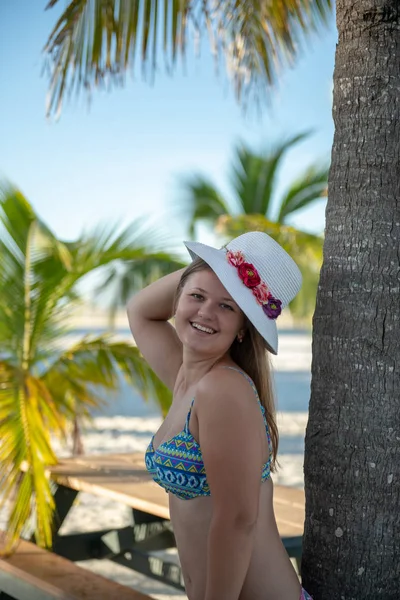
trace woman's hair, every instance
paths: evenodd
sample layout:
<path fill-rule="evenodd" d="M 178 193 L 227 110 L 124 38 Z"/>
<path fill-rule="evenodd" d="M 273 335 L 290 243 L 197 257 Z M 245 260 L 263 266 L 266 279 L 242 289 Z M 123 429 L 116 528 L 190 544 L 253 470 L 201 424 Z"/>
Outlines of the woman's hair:
<path fill-rule="evenodd" d="M 272 444 L 271 471 L 274 472 L 277 464 L 278 438 L 279 439 L 275 416 L 276 416 L 271 370 L 269 356 L 267 352 L 266 342 L 246 316 L 245 314 L 245 334 L 241 343 L 235 338 L 230 349 L 230 355 L 232 359 L 242 370 L 248 374 L 253 381 L 258 392 L 261 404 L 264 408 Z M 174 300 L 174 314 L 183 288 L 191 274 L 207 269 L 212 270 L 208 264 L 202 259 L 197 257 L 186 269 L 183 273 L 177 288 Z"/>

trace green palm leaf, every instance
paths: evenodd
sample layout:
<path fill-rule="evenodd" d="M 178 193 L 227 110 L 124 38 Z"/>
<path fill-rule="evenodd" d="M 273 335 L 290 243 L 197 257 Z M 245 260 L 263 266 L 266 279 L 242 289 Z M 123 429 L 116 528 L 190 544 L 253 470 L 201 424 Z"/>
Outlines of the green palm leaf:
<path fill-rule="evenodd" d="M 308 137 L 309 133 L 305 132 L 295 136 L 280 144 L 260 154 L 256 154 L 242 144 L 237 147 L 231 177 L 232 188 L 237 199 L 242 209 L 241 212 L 248 214 L 262 214 L 271 219 L 271 206 L 276 183 L 277 173 L 284 155 L 296 144 Z"/>
<path fill-rule="evenodd" d="M 98 269 L 102 269 L 103 277 L 95 292 L 96 297 L 100 296 L 104 290 L 111 298 L 108 304 L 111 323 L 117 309 L 125 305 L 129 297 L 144 286 L 158 278 L 184 266 L 184 264 L 170 235 L 162 230 L 158 223 L 147 223 L 144 218 L 139 218 L 122 230 L 116 226 L 100 226 L 89 232 L 83 234 L 77 241 L 71 249 L 76 267 L 82 278 Z"/>
<path fill-rule="evenodd" d="M 136 59 L 140 61 L 143 76 L 152 80 L 158 67 L 157 52 L 161 47 L 167 70 L 171 72 L 175 66 L 178 54 L 185 55 L 189 32 L 198 35 L 208 30 L 211 46 L 218 60 L 224 54 L 228 72 L 232 73 L 236 95 L 239 100 L 246 99 L 253 90 L 273 84 L 282 64 L 291 63 L 301 48 L 304 35 L 316 29 L 327 20 L 332 8 L 332 0 L 284 0 L 241 2 L 226 0 L 215 3 L 203 0 L 70 0 L 51 32 L 45 47 L 50 78 L 48 113 L 58 112 L 66 94 L 84 88 L 90 91 L 99 86 L 120 86 L 124 81 L 125 73 L 133 69 Z M 51 0 L 46 8 L 54 7 L 60 0 Z"/>
<path fill-rule="evenodd" d="M 147 285 L 165 275 L 188 264 L 178 257 L 174 258 L 169 253 L 161 252 L 152 254 L 144 254 L 139 258 L 133 261 L 124 261 L 124 265 L 111 265 L 107 270 L 104 280 L 95 292 L 99 297 L 105 289 L 108 292 L 112 291 L 112 296 L 109 302 L 109 311 L 110 324 L 113 323 L 117 309 L 126 306 L 128 299 L 135 293 Z"/>
<path fill-rule="evenodd" d="M 45 546 L 51 546 L 51 520 L 54 507 L 49 482 L 45 474 L 46 466 L 57 462 L 50 445 L 48 412 L 42 410 L 48 399 L 48 394 L 43 395 L 43 386 L 37 384 L 35 378 L 20 370 L 13 389 L 2 390 L 0 396 L 3 406 L 8 405 L 8 412 L 0 421 L 0 438 L 6 442 L 0 449 L 0 481 L 3 494 L 3 500 L 12 498 L 12 502 L 7 530 L 9 535 L 7 546 L 8 550 L 20 534 L 31 512 L 31 503 L 35 506 L 36 526 L 36 535 L 38 542 Z"/>
<path fill-rule="evenodd" d="M 232 180 L 232 186 L 235 194 L 241 207 L 241 212 L 247 214 L 256 213 L 260 213 L 262 209 L 262 198 L 260 192 L 262 189 L 264 176 L 263 163 L 262 159 L 245 147 L 241 146 L 236 149 L 236 163 L 233 167 Z"/>
<path fill-rule="evenodd" d="M 94 338 L 85 338 L 66 350 L 42 377 L 49 387 L 58 386 L 61 380 L 72 386 L 71 393 L 77 395 L 80 384 L 84 389 L 86 405 L 91 397 L 93 407 L 97 405 L 100 386 L 105 389 L 115 389 L 119 387 L 121 375 L 135 388 L 144 399 L 155 398 L 165 415 L 169 407 L 172 399 L 171 392 L 162 383 L 150 368 L 139 352 L 138 348 L 130 344 L 113 340 L 111 336 L 101 336 Z M 87 387 L 87 384 L 92 384 L 97 391 Z"/>
<path fill-rule="evenodd" d="M 95 270 L 110 268 L 116 263 L 126 263 L 144 279 L 147 269 L 154 272 L 166 270 L 182 262 L 166 250 L 170 245 L 157 229 L 152 230 L 141 220 L 123 229 L 100 227 L 85 233 L 76 242 L 61 242 L 38 217 L 25 197 L 8 183 L 0 181 L 0 440 L 0 486 L 3 502 L 9 502 L 9 548 L 23 530 L 31 516 L 37 543 L 50 547 L 52 540 L 52 516 L 54 507 L 46 467 L 57 461 L 52 444 L 53 437 L 68 440 L 77 417 L 90 416 L 91 410 L 105 402 L 105 392 L 118 389 L 123 376 L 146 398 L 152 397 L 158 402 L 163 413 L 167 411 L 172 395 L 150 370 L 136 347 L 107 337 L 87 338 L 67 349 L 68 317 L 72 309 L 81 301 L 77 285 Z"/>
<path fill-rule="evenodd" d="M 162 256 L 166 257 L 169 252 L 172 256 L 176 250 L 171 243 L 170 235 L 162 230 L 158 224 L 147 224 L 145 218 L 138 218 L 122 230 L 117 223 L 99 225 L 91 230 L 83 233 L 75 242 L 66 244 L 73 258 L 75 272 L 80 278 L 97 268 L 103 267 L 116 260 L 141 260 L 149 254 Z"/>
<path fill-rule="evenodd" d="M 327 196 L 327 184 L 329 172 L 329 167 L 323 166 L 317 166 L 313 165 L 307 169 L 305 173 L 301 175 L 297 181 L 293 182 L 286 194 L 281 199 L 277 221 L 281 223 L 285 221 L 286 217 L 314 202 L 319 199 L 325 199 Z"/>
<path fill-rule="evenodd" d="M 111 336 L 101 336 L 93 338 L 84 338 L 75 345 L 65 350 L 42 376 L 43 380 L 50 389 L 59 388 L 60 383 L 64 382 L 63 398 L 65 394 L 65 387 L 69 386 L 71 394 L 81 396 L 85 393 L 85 403 L 94 407 L 101 401 L 99 395 L 101 387 L 109 390 L 119 388 L 121 374 L 146 400 L 151 397 L 157 400 L 163 411 L 170 406 L 171 394 L 169 390 L 163 386 L 144 360 L 136 347 L 128 343 L 116 341 Z M 56 390 L 52 393 L 57 396 Z"/>
<path fill-rule="evenodd" d="M 183 207 L 183 217 L 189 216 L 188 232 L 189 237 L 193 237 L 195 232 L 195 226 L 198 221 L 203 221 L 213 226 L 218 217 L 224 214 L 230 214 L 233 209 L 234 212 L 235 206 L 231 207 L 224 199 L 216 187 L 207 179 L 200 175 L 196 175 L 188 177 L 182 181 L 183 197 L 181 204 Z"/>
<path fill-rule="evenodd" d="M 278 173 L 284 156 L 295 145 L 309 137 L 309 132 L 304 132 L 294 136 L 279 144 L 272 147 L 261 153 L 255 153 L 243 144 L 239 144 L 235 149 L 230 181 L 233 194 L 227 199 L 223 198 L 215 186 L 207 179 L 199 175 L 192 176 L 183 180 L 184 195 L 182 202 L 185 211 L 189 216 L 189 235 L 193 236 L 196 223 L 200 221 L 215 226 L 217 219 L 223 215 L 260 214 L 272 221 L 276 192 L 276 185 Z M 309 204 L 326 194 L 328 169 L 312 165 L 298 180 L 294 182 L 282 198 L 277 198 L 279 205 L 277 222 L 282 222 L 293 212 Z"/>
<path fill-rule="evenodd" d="M 68 251 L 36 216 L 29 204 L 19 191 L 6 184 L 0 186 L 0 226 L 2 233 L 0 244 L 0 258 L 5 267 L 0 273 L 0 284 L 2 292 L 2 301 L 0 305 L 0 338 L 5 352 L 14 352 L 26 369 L 33 359 L 35 351 L 35 331 L 45 318 L 48 332 L 61 317 L 61 309 L 59 302 L 62 291 L 59 284 L 70 264 Z M 37 272 L 37 267 L 50 256 L 54 267 L 55 260 L 63 267 L 49 270 L 44 276 Z"/>

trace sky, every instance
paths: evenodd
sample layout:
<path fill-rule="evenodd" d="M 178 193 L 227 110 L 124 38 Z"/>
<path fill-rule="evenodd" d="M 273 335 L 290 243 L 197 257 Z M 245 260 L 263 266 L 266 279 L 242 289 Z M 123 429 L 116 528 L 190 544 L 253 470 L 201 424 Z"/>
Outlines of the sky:
<path fill-rule="evenodd" d="M 172 77 L 163 72 L 162 61 L 153 85 L 142 81 L 139 71 L 128 77 L 125 86 L 112 92 L 94 91 L 90 107 L 84 94 L 65 103 L 59 120 L 46 119 L 45 108 L 48 80 L 43 72 L 44 58 L 43 47 L 64 3 L 54 9 L 44 11 L 48 0 L 0 0 L 0 177 L 10 181 L 20 188 L 44 221 L 63 239 L 71 239 L 100 222 L 117 222 L 127 224 L 139 216 L 159 217 L 166 228 L 182 239 L 186 239 L 183 223 L 169 212 L 172 204 L 184 198 L 182 180 L 189 175 L 199 173 L 211 179 L 225 195 L 229 194 L 229 167 L 235 146 L 241 140 L 257 151 L 304 131 L 313 130 L 311 136 L 288 153 L 279 176 L 278 189 L 282 190 L 302 169 L 314 162 L 329 160 L 333 138 L 332 103 L 332 78 L 337 37 L 333 14 L 327 29 L 309 38 L 307 46 L 294 67 L 281 73 L 278 86 L 270 93 L 270 102 L 263 105 L 261 115 L 252 104 L 245 112 L 235 99 L 233 89 L 224 77 L 218 77 L 205 39 L 199 59 L 190 51 L 185 71 L 178 67 Z M 313 232 L 323 232 L 325 201 L 300 212 L 290 220 L 294 226 Z"/>

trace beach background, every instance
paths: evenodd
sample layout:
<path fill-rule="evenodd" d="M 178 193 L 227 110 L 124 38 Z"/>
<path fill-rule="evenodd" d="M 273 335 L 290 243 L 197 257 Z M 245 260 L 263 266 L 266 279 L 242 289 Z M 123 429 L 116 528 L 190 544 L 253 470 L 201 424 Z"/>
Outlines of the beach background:
<path fill-rule="evenodd" d="M 311 333 L 304 329 L 294 329 L 287 321 L 284 328 L 279 330 L 279 355 L 271 358 L 273 368 L 277 410 L 277 418 L 280 436 L 279 453 L 278 458 L 281 467 L 273 476 L 274 483 L 303 488 L 304 437 L 307 420 L 310 391 L 311 347 Z M 123 383 L 120 392 L 108 395 L 104 407 L 94 412 L 92 422 L 85 425 L 83 441 L 86 454 L 144 452 L 152 435 L 161 423 L 160 411 L 154 401 L 146 402 L 130 387 Z M 89 494 L 80 493 L 60 533 L 69 533 L 97 529 L 100 523 L 109 526 L 122 527 L 132 523 L 131 511 L 127 506 Z M 185 594 L 111 562 L 94 560 L 78 563 L 84 567 L 139 590 L 159 600 L 185 600 Z M 106 325 L 101 314 L 92 309 L 91 316 L 81 315 L 74 320 L 74 328 L 64 342 L 68 345 L 83 335 L 104 333 Z M 119 339 L 132 340 L 125 315 L 121 314 L 116 319 L 114 333 Z M 54 446 L 59 456 L 69 456 L 72 449 L 55 442 Z M 179 560 L 174 549 L 161 554 L 170 561 Z M 0 513 L 0 529 L 6 526 L 6 506 Z"/>

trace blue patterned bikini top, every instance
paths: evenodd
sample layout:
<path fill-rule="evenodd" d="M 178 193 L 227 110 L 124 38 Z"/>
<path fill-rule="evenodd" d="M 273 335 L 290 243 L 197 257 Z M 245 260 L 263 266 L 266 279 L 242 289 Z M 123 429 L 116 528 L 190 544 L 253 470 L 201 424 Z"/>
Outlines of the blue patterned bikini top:
<path fill-rule="evenodd" d="M 190 499 L 200 496 L 210 496 L 210 489 L 208 484 L 200 446 L 189 431 L 189 421 L 194 401 L 193 397 L 183 430 L 172 438 L 164 442 L 155 450 L 153 445 L 154 435 L 146 451 L 145 458 L 146 467 L 156 483 L 157 483 L 167 491 L 182 499 Z M 238 371 L 248 380 L 253 389 L 262 412 L 265 425 L 270 454 L 267 462 L 263 465 L 261 477 L 262 483 L 270 477 L 270 466 L 272 450 L 272 445 L 264 408 L 261 404 L 255 385 L 248 375 L 235 367 L 226 366 L 221 368 L 227 368 Z"/>

